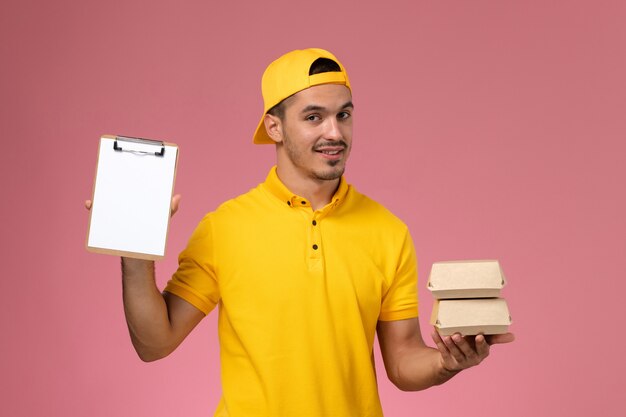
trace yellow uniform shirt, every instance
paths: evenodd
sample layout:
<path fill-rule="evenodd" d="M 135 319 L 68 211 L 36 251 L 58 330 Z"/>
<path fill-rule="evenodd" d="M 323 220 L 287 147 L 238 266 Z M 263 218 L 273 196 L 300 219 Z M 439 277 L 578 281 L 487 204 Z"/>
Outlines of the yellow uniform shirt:
<path fill-rule="evenodd" d="M 164 290 L 187 300 L 206 314 L 219 304 L 219 333 L 223 395 L 215 415 L 221 417 L 367 417 L 382 416 L 372 355 L 376 327 L 378 320 L 400 320 L 417 316 L 416 263 L 412 240 L 405 225 L 379 204 L 359 193 L 342 178 L 338 189 L 331 202 L 322 209 L 313 211 L 308 201 L 290 192 L 280 181 L 274 167 L 265 182 L 245 194 L 223 204 L 215 211 L 206 215 L 193 234 L 186 249 L 179 256 L 179 268 Z"/>

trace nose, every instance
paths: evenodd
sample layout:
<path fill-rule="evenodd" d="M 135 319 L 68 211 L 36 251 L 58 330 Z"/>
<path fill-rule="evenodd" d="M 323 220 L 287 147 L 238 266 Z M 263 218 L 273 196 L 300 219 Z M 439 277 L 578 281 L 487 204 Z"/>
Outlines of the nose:
<path fill-rule="evenodd" d="M 324 139 L 331 140 L 338 140 L 342 139 L 342 134 L 340 130 L 339 121 L 335 118 L 326 118 L 324 126 Z"/>

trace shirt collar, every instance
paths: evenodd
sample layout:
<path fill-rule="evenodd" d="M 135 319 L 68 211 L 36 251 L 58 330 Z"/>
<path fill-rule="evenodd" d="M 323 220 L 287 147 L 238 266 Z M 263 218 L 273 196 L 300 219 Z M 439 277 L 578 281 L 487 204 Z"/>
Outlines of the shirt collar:
<path fill-rule="evenodd" d="M 275 165 L 270 171 L 263 185 L 270 193 L 290 207 L 310 207 L 310 202 L 304 198 L 293 193 L 282 183 L 277 174 L 277 168 Z M 343 175 L 340 180 L 339 186 L 332 198 L 328 206 L 335 206 L 341 203 L 345 198 L 348 192 L 349 187 Z"/>

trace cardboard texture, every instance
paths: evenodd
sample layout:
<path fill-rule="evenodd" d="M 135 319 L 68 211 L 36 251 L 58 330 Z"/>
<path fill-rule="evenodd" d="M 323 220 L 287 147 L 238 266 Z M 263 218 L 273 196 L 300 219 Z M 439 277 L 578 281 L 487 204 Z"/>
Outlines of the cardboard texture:
<path fill-rule="evenodd" d="M 481 333 L 486 335 L 493 334 L 502 334 L 508 332 L 508 326 L 512 323 L 506 300 L 499 298 L 488 298 L 486 299 L 465 299 L 443 300 L 435 300 L 431 317 L 431 324 L 436 327 L 440 335 L 445 336 L 451 335 L 457 332 L 464 336 L 471 335 L 475 335 Z"/>
<path fill-rule="evenodd" d="M 502 334 L 508 332 L 508 327 L 511 323 L 511 319 L 507 304 L 503 298 L 499 298 L 501 290 L 506 283 L 501 267 L 497 260 L 467 260 L 463 261 L 453 261 L 437 262 L 433 264 L 429 278 L 428 287 L 435 299 L 431 319 L 431 323 L 442 336 L 448 336 L 458 332 L 463 335 L 490 334 Z"/>
<path fill-rule="evenodd" d="M 455 261 L 437 262 L 433 263 L 428 283 L 428 287 L 435 299 L 472 298 L 500 297 L 500 293 L 506 282 L 503 272 L 497 260 L 470 260 L 468 261 Z"/>

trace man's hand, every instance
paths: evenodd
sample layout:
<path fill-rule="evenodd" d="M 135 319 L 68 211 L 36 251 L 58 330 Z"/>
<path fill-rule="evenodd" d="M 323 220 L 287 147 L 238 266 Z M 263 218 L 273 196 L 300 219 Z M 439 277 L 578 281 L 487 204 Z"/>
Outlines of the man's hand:
<path fill-rule="evenodd" d="M 481 335 L 464 338 L 459 334 L 442 338 L 435 330 L 432 335 L 437 348 L 428 347 L 424 342 L 421 335 L 418 318 L 402 320 L 388 321 L 379 321 L 377 328 L 381 351 L 388 377 L 400 389 L 406 391 L 415 391 L 424 389 L 444 383 L 462 370 L 478 364 L 488 356 L 490 344 L 513 342 L 514 336 L 510 333 L 500 335 L 486 336 Z"/>
<path fill-rule="evenodd" d="M 172 217 L 177 211 L 178 211 L 181 198 L 181 195 L 177 194 L 172 197 L 171 204 L 170 209 L 171 207 L 171 211 L 170 213 Z M 90 200 L 86 200 L 85 202 L 85 206 L 87 210 L 90 210 L 92 206 L 92 201 Z"/>
<path fill-rule="evenodd" d="M 188 302 L 172 294 L 160 292 L 155 283 L 154 261 L 122 257 L 122 282 L 124 310 L 132 343 L 140 358 L 145 361 L 153 361 L 166 356 L 175 349 L 204 317 L 204 313 Z M 178 211 L 181 195 L 176 195 L 172 198 L 170 207 L 172 216 Z M 88 211 L 92 208 L 92 200 L 85 200 L 85 206 Z"/>
<path fill-rule="evenodd" d="M 490 345 L 494 344 L 507 343 L 513 342 L 515 338 L 512 333 L 485 336 L 481 334 L 474 337 L 470 336 L 463 337 L 458 332 L 450 336 L 441 337 L 436 330 L 432 330 L 431 336 L 437 347 L 441 355 L 441 365 L 443 369 L 453 374 L 457 373 L 462 370 L 479 364 L 489 355 Z"/>

